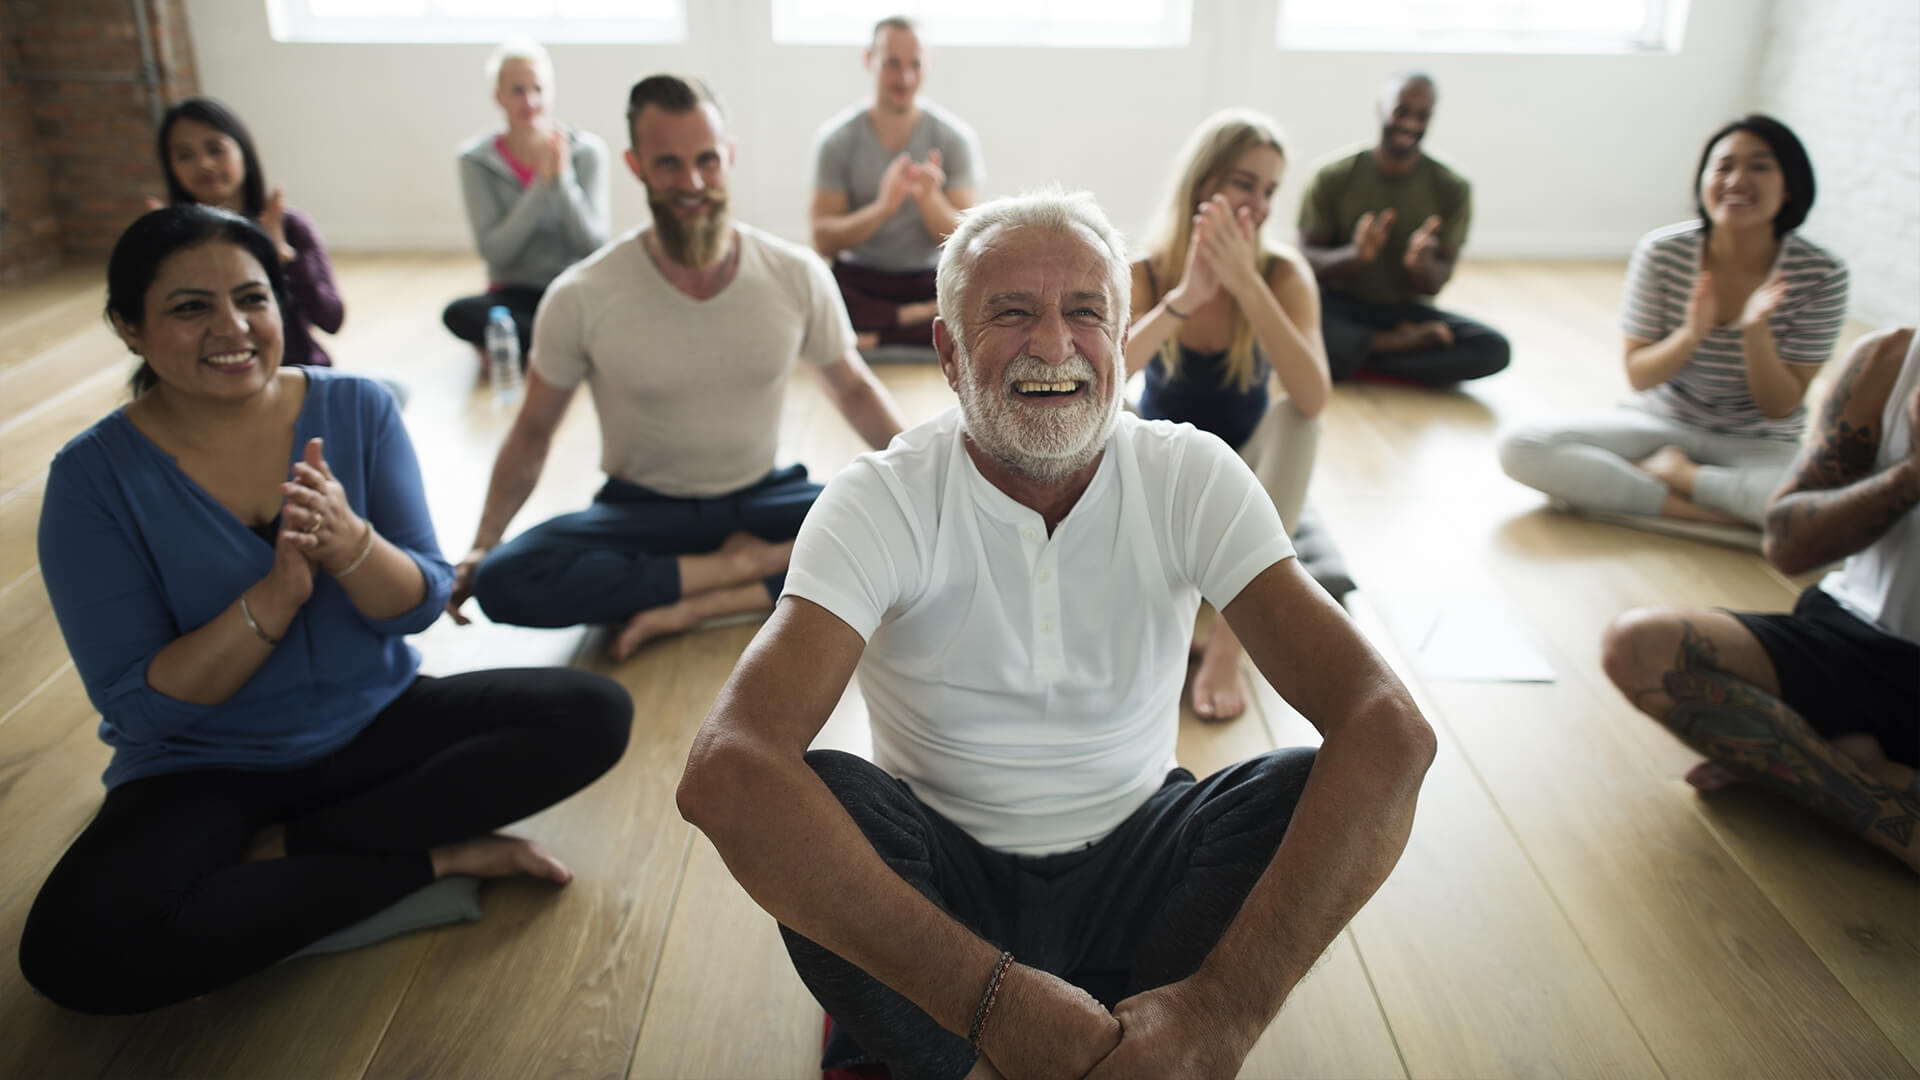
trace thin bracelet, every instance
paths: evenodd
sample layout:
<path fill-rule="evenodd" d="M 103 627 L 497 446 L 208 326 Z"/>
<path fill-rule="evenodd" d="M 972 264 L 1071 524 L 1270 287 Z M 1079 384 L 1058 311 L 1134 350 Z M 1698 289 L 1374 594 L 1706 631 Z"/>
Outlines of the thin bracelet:
<path fill-rule="evenodd" d="M 367 535 L 362 547 L 356 556 L 347 567 L 334 573 L 336 580 L 344 578 L 359 569 L 368 557 L 373 545 L 375 533 L 370 521 L 367 524 Z"/>
<path fill-rule="evenodd" d="M 271 647 L 275 647 L 281 642 L 265 632 L 251 613 L 246 594 L 244 590 L 239 599 L 239 606 L 245 620 L 255 635 Z"/>
<path fill-rule="evenodd" d="M 1172 315 L 1176 318 L 1183 321 L 1189 319 L 1190 313 L 1183 313 L 1174 307 L 1169 300 L 1163 300 L 1161 306 L 1165 312 Z"/>
<path fill-rule="evenodd" d="M 1006 975 L 1013 962 L 1011 951 L 1003 951 L 994 969 L 972 1022 L 968 1036 L 969 1042 L 976 1055 L 981 1054 L 985 1028 Z"/>

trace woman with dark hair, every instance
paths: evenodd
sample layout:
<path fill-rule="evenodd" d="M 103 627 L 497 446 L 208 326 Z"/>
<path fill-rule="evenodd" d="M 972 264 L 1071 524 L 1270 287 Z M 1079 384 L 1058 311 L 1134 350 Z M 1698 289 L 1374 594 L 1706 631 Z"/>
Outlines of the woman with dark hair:
<path fill-rule="evenodd" d="M 489 57 L 485 70 L 506 125 L 473 137 L 457 150 L 463 198 L 476 245 L 487 266 L 489 283 L 485 293 L 453 300 L 443 311 L 443 322 L 459 339 L 481 346 L 491 308 L 506 307 L 516 323 L 523 363 L 529 358 L 534 315 L 547 287 L 565 269 L 606 243 L 610 235 L 608 149 L 600 137 L 559 122 L 550 115 L 555 90 L 552 64 L 546 50 L 531 40 L 515 39 L 502 44 Z"/>
<path fill-rule="evenodd" d="M 282 188 L 267 189 L 262 168 L 249 132 L 234 112 L 218 101 L 196 96 L 173 105 L 164 114 L 157 135 L 157 149 L 171 204 L 195 203 L 232 210 L 256 221 L 268 237 L 288 284 L 281 315 L 285 329 L 285 364 L 330 366 L 331 360 L 312 335 L 315 327 L 330 334 L 339 332 L 345 311 L 332 276 L 329 259 L 311 220 L 286 205 Z"/>
<path fill-rule="evenodd" d="M 562 799 L 608 769 L 624 750 L 632 704 L 617 683 L 580 670 L 533 669 L 425 677 L 405 636 L 427 628 L 445 605 L 453 578 L 429 519 L 418 462 L 390 395 L 368 380 L 323 369 L 283 367 L 279 298 L 285 283 L 273 241 L 248 219 L 191 203 L 148 212 L 121 236 L 109 261 L 108 317 L 141 362 L 135 399 L 68 443 L 51 465 L 39 527 L 39 558 L 53 609 L 112 752 L 104 806 L 51 873 L 28 915 L 19 952 L 28 982 L 61 1006 L 100 1014 L 145 1011 L 205 993 L 287 957 L 447 878 L 526 874 L 564 884 L 571 872 L 536 844 L 492 831 Z"/>
<path fill-rule="evenodd" d="M 1124 351 L 1127 373 L 1147 372 L 1138 411 L 1144 418 L 1185 422 L 1216 435 L 1240 453 L 1262 483 L 1290 534 L 1298 527 L 1317 446 L 1318 416 L 1331 394 L 1330 372 L 1320 325 L 1320 297 L 1315 277 L 1301 255 L 1290 247 L 1269 244 L 1262 231 L 1286 164 L 1278 124 L 1261 113 L 1229 108 L 1211 116 L 1196 129 L 1175 161 L 1168 195 L 1145 257 L 1133 264 L 1130 334 Z M 1232 719 L 1245 710 L 1238 672 L 1243 649 L 1224 619 L 1216 619 L 1192 684 L 1191 708 L 1203 719 Z"/>
<path fill-rule="evenodd" d="M 1507 474 L 1583 512 L 1594 512 L 1636 525 L 1662 518 L 1756 527 L 1796 452 L 1804 421 L 1805 389 L 1832 353 L 1847 312 L 1848 273 L 1838 258 L 1795 232 L 1813 206 L 1814 172 L 1802 144 L 1786 126 L 1769 117 L 1750 114 L 1710 136 L 1697 167 L 1694 191 L 1698 220 L 1655 230 L 1640 241 L 1629 264 L 1622 314 L 1626 375 L 1637 395 L 1628 405 L 1571 424 L 1530 426 L 1504 434 L 1498 449 Z"/>

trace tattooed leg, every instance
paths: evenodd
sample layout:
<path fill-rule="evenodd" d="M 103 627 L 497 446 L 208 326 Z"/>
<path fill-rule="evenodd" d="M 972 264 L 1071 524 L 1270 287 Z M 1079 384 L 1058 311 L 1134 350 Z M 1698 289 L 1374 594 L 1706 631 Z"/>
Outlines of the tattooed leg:
<path fill-rule="evenodd" d="M 1897 857 L 1920 872 L 1920 843 L 1916 839 L 1916 824 L 1920 822 L 1920 791 L 1892 787 L 1820 736 L 1787 704 L 1734 676 L 1709 668 L 1668 671 L 1662 687 L 1674 703 L 1664 720 L 1667 727 L 1727 771 L 1786 795 Z"/>

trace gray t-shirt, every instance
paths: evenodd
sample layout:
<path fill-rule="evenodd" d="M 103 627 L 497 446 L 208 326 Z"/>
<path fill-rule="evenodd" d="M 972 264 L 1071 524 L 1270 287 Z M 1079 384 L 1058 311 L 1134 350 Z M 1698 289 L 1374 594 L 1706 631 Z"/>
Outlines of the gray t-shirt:
<path fill-rule="evenodd" d="M 920 119 L 902 148 L 890 151 L 881 142 L 871 122 L 866 104 L 855 105 L 827 122 L 816 135 L 814 151 L 815 190 L 847 193 L 849 211 L 865 206 L 879 198 L 881 177 L 895 156 L 904 151 L 915 161 L 925 161 L 932 149 L 940 149 L 947 189 L 977 186 L 986 175 L 977 137 L 970 126 L 936 105 L 922 101 Z M 918 271 L 934 268 L 938 259 L 939 242 L 927 232 L 912 201 L 908 200 L 859 247 L 842 252 L 839 257 L 855 264 L 885 271 Z"/>
<path fill-rule="evenodd" d="M 565 390 L 587 382 L 599 420 L 604 470 L 612 477 L 676 497 L 706 498 L 727 494 L 756 482 L 774 467 L 788 376 L 798 361 L 819 369 L 844 360 L 855 337 L 831 273 L 815 253 L 747 225 L 736 223 L 741 247 L 736 275 L 716 297 L 696 301 L 671 285 L 642 245 L 643 227 L 628 232 L 562 274 L 549 289 L 537 312 L 530 365 L 547 383 Z"/>

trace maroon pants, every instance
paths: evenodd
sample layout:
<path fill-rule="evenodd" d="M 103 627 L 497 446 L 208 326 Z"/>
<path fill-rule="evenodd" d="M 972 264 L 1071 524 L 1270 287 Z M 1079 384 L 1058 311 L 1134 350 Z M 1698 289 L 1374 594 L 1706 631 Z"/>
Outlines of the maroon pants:
<path fill-rule="evenodd" d="M 932 346 L 931 320 L 907 324 L 899 323 L 899 308 L 904 304 L 934 300 L 936 293 L 934 270 L 896 272 L 879 270 L 855 265 L 843 260 L 835 260 L 832 269 L 855 330 L 861 333 L 876 332 L 880 344 Z"/>

